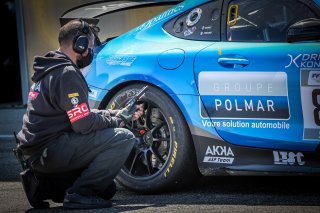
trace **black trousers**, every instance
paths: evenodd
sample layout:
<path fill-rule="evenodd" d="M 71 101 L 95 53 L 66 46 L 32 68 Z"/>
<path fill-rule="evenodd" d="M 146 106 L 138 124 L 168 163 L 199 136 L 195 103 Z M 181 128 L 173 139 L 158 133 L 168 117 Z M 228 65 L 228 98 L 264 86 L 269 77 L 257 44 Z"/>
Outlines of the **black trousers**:
<path fill-rule="evenodd" d="M 73 133 L 65 133 L 43 150 L 42 155 L 31 163 L 31 166 L 39 178 L 40 182 L 48 186 L 47 191 L 49 195 L 45 196 L 47 199 L 58 196 L 60 201 L 62 191 L 64 194 L 66 190 L 84 195 L 99 195 L 104 194 L 107 189 L 120 170 L 131 151 L 135 141 L 133 133 L 126 129 L 120 128 L 108 128 L 84 135 Z"/>

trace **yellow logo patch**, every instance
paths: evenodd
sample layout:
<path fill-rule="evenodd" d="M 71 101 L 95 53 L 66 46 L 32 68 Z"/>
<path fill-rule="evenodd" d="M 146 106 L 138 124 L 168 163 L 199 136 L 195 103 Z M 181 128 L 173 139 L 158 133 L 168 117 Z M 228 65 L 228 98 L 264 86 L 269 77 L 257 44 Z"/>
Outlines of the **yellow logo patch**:
<path fill-rule="evenodd" d="M 68 97 L 71 98 L 79 96 L 79 93 L 72 93 L 68 94 Z"/>

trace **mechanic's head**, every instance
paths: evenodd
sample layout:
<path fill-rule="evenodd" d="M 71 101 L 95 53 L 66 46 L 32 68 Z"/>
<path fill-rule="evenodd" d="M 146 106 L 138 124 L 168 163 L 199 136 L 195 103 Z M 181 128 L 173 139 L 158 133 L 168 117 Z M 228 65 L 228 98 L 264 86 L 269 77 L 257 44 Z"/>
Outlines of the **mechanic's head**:
<path fill-rule="evenodd" d="M 60 50 L 69 56 L 74 63 L 80 68 L 87 66 L 92 62 L 93 56 L 94 36 L 93 29 L 89 25 L 89 24 L 81 19 L 75 19 L 77 20 L 72 20 L 60 28 L 59 34 L 59 38 L 58 38 L 60 46 Z"/>

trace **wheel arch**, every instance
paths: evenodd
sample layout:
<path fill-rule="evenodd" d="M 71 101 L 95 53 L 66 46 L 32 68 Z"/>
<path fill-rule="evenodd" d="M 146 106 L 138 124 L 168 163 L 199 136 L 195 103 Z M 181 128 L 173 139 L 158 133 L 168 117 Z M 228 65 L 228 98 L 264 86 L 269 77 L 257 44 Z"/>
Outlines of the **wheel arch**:
<path fill-rule="evenodd" d="M 187 127 L 188 131 L 188 133 L 192 142 L 191 143 L 192 148 L 193 152 L 194 158 L 197 164 L 197 153 L 195 147 L 195 143 L 192 137 L 191 132 L 190 126 L 189 126 L 185 116 L 188 116 L 189 119 L 190 117 L 189 115 L 185 115 L 182 111 L 175 99 L 170 96 L 167 91 L 160 87 L 155 84 L 152 83 L 139 80 L 133 80 L 131 81 L 127 81 L 119 84 L 112 88 L 106 95 L 101 102 L 99 106 L 99 109 L 105 109 L 108 103 L 117 92 L 126 87 L 135 84 L 144 84 L 152 86 L 161 91 L 172 101 L 179 112 L 182 116 Z"/>

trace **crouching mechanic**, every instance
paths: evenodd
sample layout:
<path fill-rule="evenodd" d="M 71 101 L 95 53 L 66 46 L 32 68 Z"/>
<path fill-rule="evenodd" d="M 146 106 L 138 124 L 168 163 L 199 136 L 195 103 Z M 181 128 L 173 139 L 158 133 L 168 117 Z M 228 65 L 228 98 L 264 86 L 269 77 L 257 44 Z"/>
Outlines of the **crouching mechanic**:
<path fill-rule="evenodd" d="M 104 208 L 113 205 L 110 200 L 116 192 L 115 184 L 113 180 L 123 165 L 131 151 L 135 141 L 133 133 L 126 129 L 120 127 L 123 123 L 120 117 L 116 116 L 117 110 L 90 110 L 88 106 L 88 86 L 80 70 L 91 63 L 93 55 L 92 49 L 94 44 L 94 32 L 87 22 L 79 19 L 73 20 L 62 26 L 59 32 L 59 42 L 60 46 L 58 50 L 52 51 L 43 56 L 35 56 L 33 66 L 35 72 L 31 79 L 34 83 L 31 87 L 29 94 L 27 110 L 23 118 L 22 128 L 17 137 L 19 143 L 18 149 L 22 151 L 24 158 L 28 161 L 36 179 L 36 189 L 28 185 L 24 187 L 28 198 L 35 207 L 43 207 L 42 200 L 51 199 L 56 202 L 63 202 L 64 208 L 73 209 Z M 143 114 L 143 106 L 137 104 L 137 108 L 132 117 L 133 121 L 137 119 Z M 31 185 L 35 182 L 31 180 Z"/>

